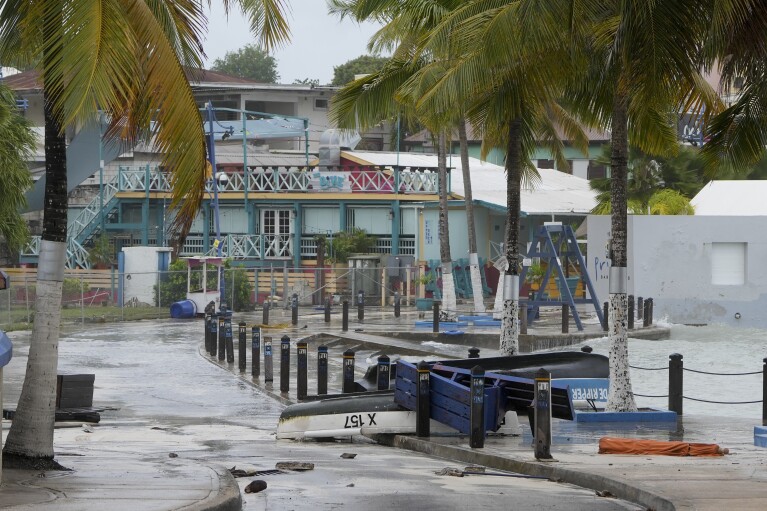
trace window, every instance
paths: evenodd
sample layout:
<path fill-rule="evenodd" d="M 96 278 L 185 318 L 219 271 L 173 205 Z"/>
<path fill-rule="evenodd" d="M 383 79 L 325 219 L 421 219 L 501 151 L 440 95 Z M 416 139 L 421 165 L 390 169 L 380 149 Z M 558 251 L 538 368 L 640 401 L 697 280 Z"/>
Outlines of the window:
<path fill-rule="evenodd" d="M 544 169 L 554 169 L 554 160 L 544 159 L 538 159 L 537 162 L 537 168 Z"/>
<path fill-rule="evenodd" d="M 328 108 L 328 100 L 326 99 L 315 98 L 314 103 L 314 109 L 317 110 L 327 110 Z"/>
<path fill-rule="evenodd" d="M 600 179 L 608 177 L 607 169 L 605 165 L 601 165 L 594 162 L 595 161 L 590 160 L 588 166 L 587 175 L 587 179 Z"/>
<path fill-rule="evenodd" d="M 746 265 L 746 251 L 747 243 L 722 243 L 712 242 L 711 259 L 711 265 L 712 273 L 711 280 L 713 285 L 742 285 L 745 283 Z"/>

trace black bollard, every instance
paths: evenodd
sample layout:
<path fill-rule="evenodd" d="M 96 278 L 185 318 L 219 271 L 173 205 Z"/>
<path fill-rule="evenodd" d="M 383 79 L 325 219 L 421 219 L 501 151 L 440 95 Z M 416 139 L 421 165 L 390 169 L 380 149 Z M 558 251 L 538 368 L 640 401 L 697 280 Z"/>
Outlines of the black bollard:
<path fill-rule="evenodd" d="M 384 354 L 379 356 L 377 362 L 377 390 L 388 390 L 390 387 L 390 358 Z"/>
<path fill-rule="evenodd" d="M 349 302 L 344 299 L 342 307 L 342 331 L 348 331 L 349 317 Z"/>
<path fill-rule="evenodd" d="M 262 318 L 262 324 L 267 325 L 269 324 L 269 316 L 270 302 L 269 302 L 265 300 L 263 303 Z"/>
<path fill-rule="evenodd" d="M 342 393 L 350 393 L 354 392 L 354 376 L 355 354 L 354 350 L 348 349 L 343 354 L 343 362 L 342 385 Z"/>
<path fill-rule="evenodd" d="M 218 319 L 216 315 L 212 314 L 210 319 L 209 326 L 209 352 L 210 356 L 214 357 L 216 356 L 217 348 L 216 346 L 218 333 Z"/>
<path fill-rule="evenodd" d="M 232 323 L 231 316 L 227 316 L 225 323 L 225 347 L 227 363 L 233 364 L 235 359 L 234 354 Z"/>
<path fill-rule="evenodd" d="M 561 317 L 561 325 L 562 333 L 569 333 L 569 304 L 562 304 Z"/>
<path fill-rule="evenodd" d="M 634 329 L 635 310 L 634 307 L 634 295 L 628 295 L 628 329 Z"/>
<path fill-rule="evenodd" d="M 603 321 L 602 328 L 603 326 L 603 331 L 608 331 L 609 319 L 609 304 L 608 302 L 604 302 L 603 307 Z"/>
<path fill-rule="evenodd" d="M 763 407 L 762 414 L 762 425 L 767 427 L 767 358 L 764 358 L 763 361 L 764 365 L 763 366 L 763 399 L 762 403 Z"/>
<path fill-rule="evenodd" d="M 592 347 L 588 346 L 583 346 L 581 349 L 582 352 L 588 353 L 592 353 L 593 350 Z"/>
<path fill-rule="evenodd" d="M 238 352 L 239 357 L 238 359 L 240 373 L 246 371 L 247 340 L 247 324 L 242 320 L 238 325 Z"/>
<path fill-rule="evenodd" d="M 252 376 L 257 378 L 260 374 L 260 361 L 261 341 L 261 337 L 260 330 L 257 326 L 253 326 L 251 331 L 252 341 Z"/>
<path fill-rule="evenodd" d="M 417 366 L 417 382 L 416 405 L 416 435 L 419 437 L 430 437 L 430 366 L 424 361 L 420 361 Z"/>
<path fill-rule="evenodd" d="M 324 305 L 324 319 L 325 323 L 330 323 L 331 319 L 331 299 L 330 297 L 326 297 Z"/>
<path fill-rule="evenodd" d="M 290 339 L 287 335 L 283 335 L 281 339 L 280 366 L 280 392 L 285 393 L 289 392 L 290 362 Z"/>
<path fill-rule="evenodd" d="M 650 314 L 649 310 L 651 301 L 649 298 L 644 301 L 643 327 L 647 328 L 650 324 Z"/>
<path fill-rule="evenodd" d="M 471 397 L 470 408 L 470 448 L 483 448 L 485 437 L 484 412 L 485 376 L 485 372 L 483 368 L 477 365 L 471 369 L 471 374 L 470 393 Z"/>
<path fill-rule="evenodd" d="M 205 351 L 210 354 L 210 326 L 211 314 L 207 311 L 204 316 L 204 335 Z"/>
<path fill-rule="evenodd" d="M 525 335 L 529 332 L 527 330 L 528 328 L 527 318 L 528 312 L 528 305 L 526 301 L 520 303 L 520 314 L 519 318 L 520 326 L 520 334 Z"/>
<path fill-rule="evenodd" d="M 644 304 L 644 300 L 641 296 L 637 298 L 637 319 L 643 319 L 643 315 L 644 309 L 643 311 Z"/>
<path fill-rule="evenodd" d="M 552 459 L 550 451 L 551 443 L 551 376 L 549 372 L 544 369 L 540 369 L 536 372 L 535 379 L 535 398 L 534 419 L 535 429 L 534 433 L 535 453 L 535 458 L 541 460 L 547 460 Z"/>
<path fill-rule="evenodd" d="M 433 333 L 439 333 L 440 323 L 439 319 L 440 313 L 439 314 L 440 308 L 440 302 L 434 300 L 433 305 Z"/>
<path fill-rule="evenodd" d="M 399 318 L 400 317 L 401 307 L 400 300 L 400 296 L 399 292 L 395 292 L 394 295 L 394 314 L 395 318 Z"/>
<path fill-rule="evenodd" d="M 264 360 L 265 382 L 273 382 L 273 362 L 272 341 L 272 337 L 264 337 Z"/>
<path fill-rule="evenodd" d="M 679 416 L 683 415 L 683 355 L 676 353 L 669 356 L 669 397 L 668 406 L 670 411 L 676 412 Z"/>
<path fill-rule="evenodd" d="M 468 349 L 468 358 L 480 358 L 480 349 L 475 347 L 473 347 Z"/>
<path fill-rule="evenodd" d="M 220 314 L 218 318 L 218 361 L 224 361 L 226 357 L 225 346 L 225 321 L 226 319 L 224 314 Z"/>
<path fill-rule="evenodd" d="M 302 341 L 297 343 L 297 399 L 302 400 L 307 397 L 308 361 L 308 344 Z"/>
<path fill-rule="evenodd" d="M 364 321 L 364 291 L 360 290 L 357 295 L 358 316 L 358 320 L 361 322 Z"/>
<path fill-rule="evenodd" d="M 295 327 L 298 323 L 298 296 L 295 292 L 291 298 L 291 324 Z"/>
<path fill-rule="evenodd" d="M 323 395 L 327 394 L 328 374 L 328 346 L 318 346 L 317 373 L 317 395 Z"/>
<path fill-rule="evenodd" d="M 648 298 L 649 304 L 649 322 L 648 326 L 652 326 L 653 325 L 654 317 L 654 298 Z"/>

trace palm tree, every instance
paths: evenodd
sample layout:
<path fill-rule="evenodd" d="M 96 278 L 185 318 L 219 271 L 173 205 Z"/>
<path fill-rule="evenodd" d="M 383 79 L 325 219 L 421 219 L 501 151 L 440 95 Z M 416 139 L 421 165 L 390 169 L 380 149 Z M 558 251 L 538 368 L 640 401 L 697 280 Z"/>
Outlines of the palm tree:
<path fill-rule="evenodd" d="M 14 95 L 8 88 L 0 83 L 0 169 L 0 190 L 3 190 L 4 197 L 0 204 L 0 237 L 4 238 L 8 251 L 17 251 L 28 240 L 28 227 L 19 213 L 26 206 L 25 192 L 33 185 L 28 169 L 27 162 L 35 146 L 35 139 L 27 119 L 18 113 Z"/>
<path fill-rule="evenodd" d="M 673 153 L 677 150 L 676 127 L 671 121 L 670 112 L 699 111 L 705 103 L 705 112 L 710 113 L 718 107 L 714 93 L 706 85 L 699 72 L 700 50 L 707 19 L 707 6 L 702 2 L 685 0 L 653 3 L 612 1 L 591 6 L 584 17 L 574 21 L 589 27 L 592 36 L 582 50 L 589 59 L 589 66 L 575 85 L 568 92 L 568 98 L 588 124 L 611 129 L 611 191 L 610 296 L 609 323 L 611 384 L 606 409 L 610 411 L 636 411 L 628 368 L 627 305 L 627 202 L 629 137 L 640 148 L 653 154 Z"/>
<path fill-rule="evenodd" d="M 447 202 L 446 131 L 456 119 L 445 112 L 451 112 L 456 109 L 448 109 L 441 112 L 418 111 L 413 108 L 413 102 L 398 94 L 399 89 L 429 62 L 439 61 L 441 53 L 418 54 L 418 40 L 453 8 L 461 3 L 455 0 L 440 0 L 404 3 L 393 0 L 376 1 L 364 0 L 329 0 L 330 11 L 343 17 L 350 16 L 359 21 L 374 19 L 387 23 L 374 37 L 370 44 L 370 51 L 394 50 L 393 56 L 382 69 L 347 85 L 337 94 L 331 109 L 331 118 L 342 128 L 365 128 L 376 124 L 383 120 L 396 117 L 402 109 L 408 110 L 437 137 L 437 145 L 439 184 L 439 233 L 442 274 L 443 321 L 455 319 L 457 308 L 450 244 Z M 464 177 L 468 177 L 468 144 L 462 144 L 461 148 L 464 161 Z M 475 239 L 472 208 L 472 221 L 468 223 L 471 239 Z M 474 290 L 474 295 L 482 298 L 481 278 L 479 288 Z M 474 206 L 466 198 L 467 208 Z"/>
<path fill-rule="evenodd" d="M 183 232 L 191 225 L 204 193 L 206 155 L 202 125 L 183 67 L 200 67 L 202 60 L 201 32 L 205 19 L 200 2 L 182 4 L 168 0 L 152 2 L 112 3 L 104 11 L 102 3 L 90 3 L 72 0 L 11 1 L 3 3 L 0 15 L 0 59 L 4 62 L 39 62 L 44 92 L 46 167 L 45 208 L 38 274 L 36 310 L 26 373 L 16 415 L 6 441 L 4 462 L 39 468 L 59 467 L 54 460 L 53 433 L 61 297 L 66 249 L 67 186 L 65 127 L 80 126 L 92 120 L 99 108 L 112 120 L 107 135 L 130 141 L 154 137 L 156 149 L 163 153 L 163 166 L 170 170 L 173 189 L 172 207 L 177 210 L 175 227 Z M 282 16 L 283 0 L 263 0 L 252 2 L 238 2 L 267 45 L 287 38 L 287 27 Z M 225 0 L 227 12 L 234 2 Z"/>

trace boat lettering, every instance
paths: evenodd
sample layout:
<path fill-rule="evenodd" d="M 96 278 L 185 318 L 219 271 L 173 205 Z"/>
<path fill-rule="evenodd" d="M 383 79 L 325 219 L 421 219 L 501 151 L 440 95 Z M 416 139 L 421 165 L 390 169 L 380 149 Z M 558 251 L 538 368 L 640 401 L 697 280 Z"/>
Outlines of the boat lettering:
<path fill-rule="evenodd" d="M 572 399 L 577 400 L 590 400 L 607 401 L 608 388 L 571 388 L 572 394 Z"/>
<path fill-rule="evenodd" d="M 367 426 L 377 425 L 375 419 L 376 413 L 367 413 L 367 425 L 362 414 L 357 414 L 349 415 L 345 416 L 345 420 L 344 427 L 346 429 L 364 427 L 362 426 L 369 425 Z"/>

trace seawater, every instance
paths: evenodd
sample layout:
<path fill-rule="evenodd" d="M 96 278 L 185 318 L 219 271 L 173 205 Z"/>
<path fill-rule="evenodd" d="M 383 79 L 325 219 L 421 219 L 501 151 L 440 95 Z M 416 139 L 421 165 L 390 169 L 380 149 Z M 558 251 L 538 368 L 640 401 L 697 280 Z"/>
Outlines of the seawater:
<path fill-rule="evenodd" d="M 668 367 L 669 355 L 676 353 L 683 355 L 684 368 L 708 372 L 729 373 L 758 372 L 758 374 L 746 376 L 714 376 L 685 371 L 683 396 L 712 401 L 762 401 L 763 359 L 767 357 L 767 330 L 753 329 L 739 329 L 722 325 L 713 325 L 697 327 L 669 324 L 660 324 L 670 328 L 670 339 L 654 341 L 629 338 L 629 359 L 632 366 L 652 368 Z M 684 399 L 684 415 L 704 415 L 727 416 L 762 419 L 762 404 L 727 405 L 705 403 Z M 668 395 L 668 370 L 649 371 L 631 369 L 632 388 L 635 394 Z M 636 396 L 638 407 L 667 408 L 668 398 L 648 398 Z M 597 353 L 607 355 L 609 350 L 607 337 L 585 342 Z"/>

